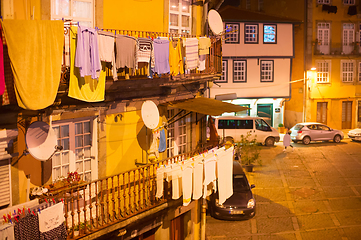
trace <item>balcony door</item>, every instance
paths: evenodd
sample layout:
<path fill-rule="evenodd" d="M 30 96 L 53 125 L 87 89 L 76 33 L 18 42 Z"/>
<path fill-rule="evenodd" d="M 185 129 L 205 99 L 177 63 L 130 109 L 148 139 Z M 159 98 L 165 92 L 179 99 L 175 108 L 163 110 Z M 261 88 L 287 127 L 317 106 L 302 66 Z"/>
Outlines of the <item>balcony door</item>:
<path fill-rule="evenodd" d="M 317 33 L 318 39 L 318 50 L 321 52 L 319 53 L 328 54 L 330 53 L 330 23 L 318 23 L 318 30 L 317 28 L 318 34 Z"/>
<path fill-rule="evenodd" d="M 352 121 L 352 101 L 343 101 L 342 104 L 342 129 L 351 129 Z"/>
<path fill-rule="evenodd" d="M 343 43 L 342 52 L 345 54 L 351 54 L 351 53 L 354 49 L 353 43 L 355 42 L 355 35 L 354 24 L 350 23 L 344 23 L 343 26 Z"/>

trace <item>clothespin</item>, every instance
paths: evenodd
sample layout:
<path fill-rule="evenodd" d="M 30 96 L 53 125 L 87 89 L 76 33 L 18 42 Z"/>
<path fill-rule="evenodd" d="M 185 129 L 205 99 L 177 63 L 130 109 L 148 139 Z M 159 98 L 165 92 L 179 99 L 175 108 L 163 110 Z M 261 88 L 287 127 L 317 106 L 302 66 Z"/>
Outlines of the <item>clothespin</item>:
<path fill-rule="evenodd" d="M 7 222 L 7 219 L 5 213 L 3 216 L 5 222 Z"/>
<path fill-rule="evenodd" d="M 55 205 L 55 202 L 54 197 L 52 200 Z"/>
<path fill-rule="evenodd" d="M 31 214 L 31 211 L 29 207 L 28 210 L 29 214 Z"/>
<path fill-rule="evenodd" d="M 14 219 L 18 222 L 19 222 L 17 218 L 17 216 L 15 216 Z"/>
<path fill-rule="evenodd" d="M 34 211 L 34 209 L 32 212 L 35 217 L 36 215 Z"/>
<path fill-rule="evenodd" d="M 40 208 L 39 207 L 38 209 L 39 215 L 41 212 Z"/>
<path fill-rule="evenodd" d="M 21 214 L 21 210 L 22 209 L 18 208 L 18 214 Z"/>
<path fill-rule="evenodd" d="M 8 219 L 11 220 L 11 215 L 9 214 L 7 214 Z"/>
<path fill-rule="evenodd" d="M 16 212 L 16 211 L 15 209 L 13 215 L 17 215 Z"/>
<path fill-rule="evenodd" d="M 48 200 L 45 198 L 46 203 L 48 203 Z"/>
<path fill-rule="evenodd" d="M 64 203 L 63 199 L 61 199 L 62 203 Z"/>

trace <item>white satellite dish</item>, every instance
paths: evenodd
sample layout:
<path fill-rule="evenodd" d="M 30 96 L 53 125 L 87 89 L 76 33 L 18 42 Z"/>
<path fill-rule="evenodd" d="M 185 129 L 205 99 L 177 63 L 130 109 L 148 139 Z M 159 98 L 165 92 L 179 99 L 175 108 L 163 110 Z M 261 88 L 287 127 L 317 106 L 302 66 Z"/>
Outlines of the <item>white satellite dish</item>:
<path fill-rule="evenodd" d="M 212 9 L 208 13 L 208 23 L 211 29 L 215 35 L 219 35 L 223 33 L 224 30 L 223 23 L 222 19 L 220 15 L 217 11 Z"/>
<path fill-rule="evenodd" d="M 28 128 L 26 134 L 25 139 L 28 151 L 33 157 L 41 161 L 45 161 L 49 159 L 57 150 L 57 137 L 54 131 L 47 123 L 40 121 L 36 121 L 31 124 Z"/>
<path fill-rule="evenodd" d="M 147 100 L 142 104 L 141 111 L 142 118 L 145 125 L 147 127 L 151 129 L 155 129 L 158 126 L 159 122 L 159 112 L 157 106 L 153 101 Z"/>

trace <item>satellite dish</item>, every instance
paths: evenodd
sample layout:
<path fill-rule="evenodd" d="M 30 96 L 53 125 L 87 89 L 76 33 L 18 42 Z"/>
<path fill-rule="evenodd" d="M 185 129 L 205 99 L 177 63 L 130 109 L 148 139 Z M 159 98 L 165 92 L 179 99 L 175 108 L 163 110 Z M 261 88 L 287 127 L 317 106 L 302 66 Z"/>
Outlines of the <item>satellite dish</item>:
<path fill-rule="evenodd" d="M 154 129 L 158 126 L 159 122 L 159 112 L 157 106 L 153 101 L 147 100 L 142 105 L 141 109 L 141 113 L 143 121 L 147 128 Z"/>
<path fill-rule="evenodd" d="M 25 139 L 28 151 L 33 157 L 41 161 L 45 161 L 52 157 L 53 154 L 58 150 L 57 145 L 57 137 L 54 131 L 47 123 L 40 121 L 36 121 L 31 124 L 28 128 L 26 134 Z"/>
<path fill-rule="evenodd" d="M 222 18 L 221 17 L 217 11 L 212 9 L 208 13 L 208 23 L 212 31 L 215 35 L 219 35 L 223 33 L 224 30 Z"/>

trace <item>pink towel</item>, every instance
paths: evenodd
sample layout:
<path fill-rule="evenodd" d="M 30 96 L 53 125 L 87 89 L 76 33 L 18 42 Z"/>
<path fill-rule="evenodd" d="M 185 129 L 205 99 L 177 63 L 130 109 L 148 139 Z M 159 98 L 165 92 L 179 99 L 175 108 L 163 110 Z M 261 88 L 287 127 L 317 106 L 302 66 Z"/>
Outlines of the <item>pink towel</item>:
<path fill-rule="evenodd" d="M 217 161 L 217 168 L 218 186 L 219 204 L 223 204 L 229 197 L 233 195 L 233 147 L 228 148 L 227 150 L 223 147 L 216 151 Z"/>

